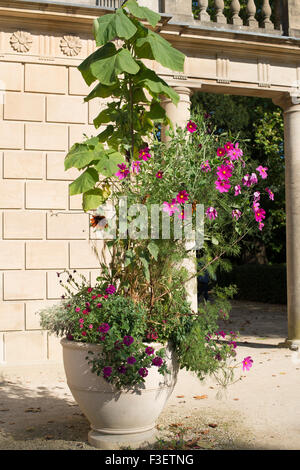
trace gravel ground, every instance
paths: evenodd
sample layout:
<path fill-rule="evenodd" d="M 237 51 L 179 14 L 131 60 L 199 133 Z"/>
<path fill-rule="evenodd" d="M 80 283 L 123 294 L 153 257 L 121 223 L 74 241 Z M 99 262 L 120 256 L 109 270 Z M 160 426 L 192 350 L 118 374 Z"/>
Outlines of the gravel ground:
<path fill-rule="evenodd" d="M 219 388 L 211 378 L 202 383 L 193 375 L 184 371 L 180 372 L 178 382 L 166 408 L 160 416 L 157 425 L 157 443 L 150 449 L 203 449 L 300 450 L 300 352 L 294 352 L 280 346 L 287 335 L 286 307 L 282 306 L 254 303 L 234 302 L 230 322 L 223 325 L 224 331 L 235 330 L 240 332 L 238 347 L 238 358 L 242 359 L 250 354 L 254 361 L 252 369 L 244 373 L 240 367 L 237 377 L 243 377 L 232 385 L 219 397 Z M 22 367 L 17 370 L 0 368 L 0 450 L 96 450 L 86 442 L 90 425 L 74 401 L 67 386 L 62 365 L 50 365 L 45 369 L 37 365 L 33 367 Z"/>

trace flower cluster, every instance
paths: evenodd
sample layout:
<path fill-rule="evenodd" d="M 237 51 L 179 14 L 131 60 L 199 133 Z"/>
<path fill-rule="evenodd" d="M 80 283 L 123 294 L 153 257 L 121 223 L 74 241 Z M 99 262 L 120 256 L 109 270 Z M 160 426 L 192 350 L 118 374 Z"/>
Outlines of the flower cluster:
<path fill-rule="evenodd" d="M 167 213 L 168 213 L 170 217 L 176 213 L 180 219 L 184 219 L 185 218 L 184 209 L 182 206 L 183 205 L 187 202 L 189 198 L 189 194 L 185 191 L 187 190 L 181 190 L 183 191 L 179 191 L 175 198 L 174 197 L 170 203 L 165 201 L 163 204 L 163 211 Z"/>
<path fill-rule="evenodd" d="M 132 162 L 131 164 L 131 168 L 132 172 L 137 174 L 139 173 L 141 169 L 142 161 L 148 162 L 147 161 L 151 158 L 150 149 L 147 147 L 143 147 L 145 148 L 140 149 L 139 153 L 138 160 Z M 115 177 L 116 175 L 120 181 L 126 178 L 130 173 L 130 167 L 127 167 L 126 164 L 122 163 L 117 165 L 119 167 L 119 171 L 115 173 Z M 162 172 L 158 172 L 157 177 L 160 178 L 162 177 Z"/>

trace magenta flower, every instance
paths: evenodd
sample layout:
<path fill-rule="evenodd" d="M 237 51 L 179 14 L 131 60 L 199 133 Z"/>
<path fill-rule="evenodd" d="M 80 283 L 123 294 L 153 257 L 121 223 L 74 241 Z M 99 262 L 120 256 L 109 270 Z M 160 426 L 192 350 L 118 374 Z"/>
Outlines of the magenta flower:
<path fill-rule="evenodd" d="M 93 324 L 90 324 L 88 328 L 91 329 L 93 328 Z"/>
<path fill-rule="evenodd" d="M 114 345 L 115 349 L 119 350 L 123 348 L 123 346 L 118 339 L 117 341 L 115 341 Z"/>
<path fill-rule="evenodd" d="M 232 212 L 232 217 L 236 219 L 237 221 L 241 216 L 242 214 L 240 210 L 236 209 L 233 209 Z"/>
<path fill-rule="evenodd" d="M 133 172 L 138 174 L 140 171 L 141 162 L 138 159 L 137 161 L 133 161 L 132 164 L 132 170 Z"/>
<path fill-rule="evenodd" d="M 124 366 L 122 365 L 118 368 L 118 372 L 122 374 L 125 374 L 127 370 L 128 369 Z"/>
<path fill-rule="evenodd" d="M 88 309 L 84 309 L 82 312 L 82 314 L 87 315 L 89 314 L 90 310 Z"/>
<path fill-rule="evenodd" d="M 205 161 L 205 162 L 201 164 L 201 167 L 200 167 L 202 171 L 206 172 L 211 171 L 211 168 L 208 160 Z"/>
<path fill-rule="evenodd" d="M 233 142 L 228 141 L 230 142 L 226 142 L 224 146 L 224 150 L 225 149 L 227 153 L 232 150 L 234 149 L 234 147 L 232 143 Z"/>
<path fill-rule="evenodd" d="M 248 372 L 252 366 L 253 362 L 252 358 L 249 356 L 248 356 L 244 358 L 243 363 L 243 371 L 247 370 Z"/>
<path fill-rule="evenodd" d="M 186 219 L 185 218 L 185 215 L 184 210 L 181 210 L 179 214 L 178 213 L 178 218 L 182 220 Z"/>
<path fill-rule="evenodd" d="M 221 336 L 223 338 L 225 338 L 226 335 L 224 331 L 222 330 L 217 333 L 217 334 Z"/>
<path fill-rule="evenodd" d="M 110 327 L 110 325 L 106 323 L 102 323 L 97 329 L 97 331 L 104 333 L 107 333 L 109 331 Z"/>
<path fill-rule="evenodd" d="M 224 192 L 228 192 L 231 186 L 228 180 L 222 179 L 217 179 L 215 182 L 216 188 L 219 192 L 223 193 Z"/>
<path fill-rule="evenodd" d="M 147 161 L 151 158 L 150 149 L 147 147 L 144 148 L 139 151 L 139 159 L 141 159 L 145 161 Z"/>
<path fill-rule="evenodd" d="M 152 360 L 152 364 L 158 367 L 160 367 L 163 363 L 163 361 L 161 357 L 157 356 Z"/>
<path fill-rule="evenodd" d="M 237 185 L 233 188 L 235 189 L 235 193 L 234 196 L 237 196 L 241 194 L 241 186 L 239 185 Z"/>
<path fill-rule="evenodd" d="M 105 291 L 106 293 L 111 295 L 115 293 L 116 291 L 116 287 L 113 285 L 108 285 L 108 286 Z"/>
<path fill-rule="evenodd" d="M 90 293 L 93 291 L 93 287 L 92 289 L 91 287 L 87 289 L 87 292 Z"/>
<path fill-rule="evenodd" d="M 84 319 L 82 318 L 80 318 L 79 321 L 79 323 L 84 323 Z"/>
<path fill-rule="evenodd" d="M 238 344 L 234 341 L 230 341 L 229 344 L 230 345 L 234 348 L 232 349 L 236 349 L 237 345 Z"/>
<path fill-rule="evenodd" d="M 187 124 L 186 129 L 187 127 L 187 129 L 190 133 L 194 133 L 197 129 L 197 125 L 193 122 L 190 120 Z"/>
<path fill-rule="evenodd" d="M 163 172 L 162 171 L 158 171 L 155 176 L 157 177 L 155 178 L 161 179 L 163 176 Z"/>
<path fill-rule="evenodd" d="M 213 207 L 208 207 L 206 211 L 206 216 L 211 220 L 215 220 L 216 217 L 218 217 L 218 214 L 215 208 Z"/>
<path fill-rule="evenodd" d="M 260 231 L 263 229 L 264 225 L 264 223 L 260 222 L 259 221 L 259 226 L 258 227 Z"/>
<path fill-rule="evenodd" d="M 146 347 L 145 352 L 148 356 L 149 354 L 149 356 L 154 354 L 154 348 L 152 347 Z"/>
<path fill-rule="evenodd" d="M 83 331 L 82 334 L 84 336 L 88 335 L 87 334 L 86 331 Z"/>
<path fill-rule="evenodd" d="M 104 378 L 105 378 L 109 377 L 112 373 L 112 367 L 107 366 L 103 368 L 103 372 Z"/>
<path fill-rule="evenodd" d="M 262 179 L 266 179 L 268 175 L 267 176 L 267 172 L 268 168 L 266 167 L 264 167 L 261 165 L 256 168 L 256 169 L 259 173 Z"/>
<path fill-rule="evenodd" d="M 220 148 L 220 146 L 217 150 L 217 155 L 221 157 L 223 157 L 226 153 L 226 152 L 225 148 Z"/>
<path fill-rule="evenodd" d="M 266 213 L 264 209 L 260 208 L 256 209 L 258 210 L 254 210 L 255 218 L 257 222 L 261 222 L 264 218 L 265 220 L 265 215 Z"/>
<path fill-rule="evenodd" d="M 217 168 L 217 175 L 219 179 L 224 180 L 228 180 L 232 175 L 232 169 L 227 165 L 221 165 L 221 166 Z"/>
<path fill-rule="evenodd" d="M 274 194 L 269 188 L 265 188 L 266 192 L 269 194 L 269 198 L 270 200 L 274 200 Z"/>
<path fill-rule="evenodd" d="M 123 341 L 123 342 L 126 346 L 130 346 L 134 341 L 134 338 L 131 336 L 124 336 Z"/>
<path fill-rule="evenodd" d="M 116 173 L 114 174 L 120 179 L 118 180 L 123 180 L 130 172 L 126 165 L 127 164 L 122 163 L 117 165 L 119 167 L 119 171 Z"/>
<path fill-rule="evenodd" d="M 189 194 L 184 190 L 182 191 L 181 191 L 177 194 L 176 198 L 178 203 L 184 203 L 188 200 Z"/>
<path fill-rule="evenodd" d="M 136 358 L 133 356 L 131 356 L 127 358 L 127 363 L 132 365 L 133 364 L 136 362 Z"/>
<path fill-rule="evenodd" d="M 148 374 L 148 370 L 145 368 L 140 368 L 138 371 L 139 375 L 142 377 L 146 377 Z"/>
<path fill-rule="evenodd" d="M 97 305 L 97 308 L 102 308 L 102 303 L 97 303 L 96 307 Z"/>
<path fill-rule="evenodd" d="M 76 307 L 75 310 L 76 312 L 80 312 L 82 310 L 78 307 Z"/>

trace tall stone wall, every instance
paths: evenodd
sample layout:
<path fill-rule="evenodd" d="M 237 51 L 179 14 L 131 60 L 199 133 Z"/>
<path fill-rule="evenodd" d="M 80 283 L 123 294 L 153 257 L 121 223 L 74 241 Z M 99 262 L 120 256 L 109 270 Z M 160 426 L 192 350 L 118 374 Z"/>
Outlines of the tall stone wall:
<path fill-rule="evenodd" d="M 57 272 L 67 269 L 80 271 L 93 283 L 99 272 L 99 263 L 93 251 L 93 245 L 101 249 L 101 241 L 94 240 L 94 235 L 89 226 L 89 215 L 83 213 L 81 207 L 81 196 L 69 196 L 68 185 L 79 173 L 75 170 L 64 171 L 64 158 L 69 147 L 75 142 L 83 140 L 83 134 L 92 135 L 96 133 L 92 123 L 101 108 L 100 102 L 83 103 L 83 98 L 89 91 L 76 67 L 81 61 L 71 55 L 72 51 L 85 57 L 93 47 L 93 41 L 77 38 L 78 49 L 63 48 L 63 37 L 33 34 L 27 35 L 27 44 L 31 49 L 23 53 L 20 49 L 23 44 L 15 30 L 1 31 L 1 45 L 6 54 L 1 57 L 0 68 L 1 91 L 0 120 L 0 339 L 0 364 L 29 363 L 43 361 L 61 361 L 61 351 L 57 339 L 41 329 L 36 311 L 45 306 L 58 302 L 64 292 L 59 283 Z"/>

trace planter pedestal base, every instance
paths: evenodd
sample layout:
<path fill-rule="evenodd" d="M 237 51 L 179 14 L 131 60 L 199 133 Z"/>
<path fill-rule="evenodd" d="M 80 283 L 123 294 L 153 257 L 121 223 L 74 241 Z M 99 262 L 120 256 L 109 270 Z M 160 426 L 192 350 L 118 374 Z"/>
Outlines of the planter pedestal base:
<path fill-rule="evenodd" d="M 118 450 L 130 447 L 130 449 L 137 449 L 155 443 L 156 429 L 154 428 L 144 432 L 137 433 L 123 434 L 104 434 L 100 432 L 93 429 L 89 431 L 88 436 L 88 441 L 90 444 L 98 449 L 105 450 Z"/>

